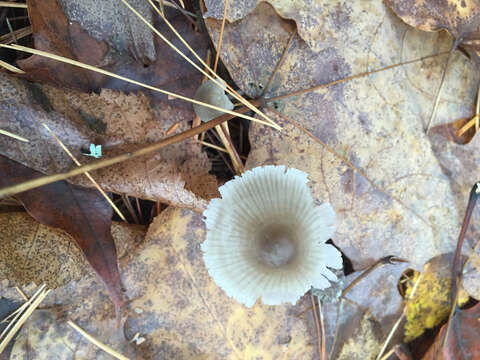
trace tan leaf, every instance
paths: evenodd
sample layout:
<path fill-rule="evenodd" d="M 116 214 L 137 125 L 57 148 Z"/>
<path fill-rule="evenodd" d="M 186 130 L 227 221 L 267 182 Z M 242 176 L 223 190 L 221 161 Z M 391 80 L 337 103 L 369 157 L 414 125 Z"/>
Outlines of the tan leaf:
<path fill-rule="evenodd" d="M 79 279 L 87 274 L 94 274 L 80 250 L 74 243 L 69 235 L 62 230 L 43 225 L 37 222 L 26 213 L 6 213 L 0 214 L 0 234 L 2 246 L 0 248 L 0 280 L 8 279 L 11 285 L 16 285 L 20 286 L 34 282 L 38 284 L 46 283 L 49 288 L 57 288 Z M 120 223 L 113 223 L 111 231 L 115 241 L 119 257 L 123 256 L 134 248 L 136 243 L 143 238 L 143 230 L 137 226 Z"/>
<path fill-rule="evenodd" d="M 70 150 L 83 164 L 93 159 L 82 155 L 82 149 L 88 150 L 90 143 L 103 145 L 103 156 L 107 157 L 131 151 L 155 141 L 163 139 L 168 128 L 177 122 L 181 123 L 178 131 L 186 130 L 188 126 L 185 120 L 191 116 L 191 111 L 179 109 L 166 105 L 154 109 L 150 108 L 148 99 L 142 95 L 127 95 L 110 90 L 104 90 L 100 96 L 95 94 L 84 94 L 77 92 L 46 87 L 45 92 L 17 79 L 13 79 L 4 74 L 0 74 L 0 80 L 3 85 L 0 92 L 5 97 L 5 101 L 0 102 L 0 128 L 19 134 L 30 140 L 27 144 L 3 136 L 0 145 L 0 153 L 25 165 L 45 173 L 55 173 L 68 170 L 74 165 L 69 157 L 41 124 L 45 122 Z M 106 191 L 111 191 L 199 210 L 203 209 L 207 199 L 216 195 L 217 185 L 215 178 L 208 174 L 210 164 L 206 154 L 201 152 L 201 146 L 190 139 L 184 142 L 166 148 L 158 152 L 96 172 L 93 176 Z M 75 181 L 86 186 L 92 186 L 88 180 L 80 176 Z M 50 93 L 51 103 L 45 93 Z M 48 111 L 44 111 L 40 105 L 47 107 Z M 93 124 L 93 130 L 89 128 L 89 122 Z M 59 112 L 50 111 L 54 108 Z"/>
<path fill-rule="evenodd" d="M 348 20 L 329 28 L 341 40 L 340 45 L 330 47 L 317 54 L 312 52 L 301 39 L 295 37 L 284 62 L 266 96 L 267 105 L 275 110 L 268 113 L 284 127 L 281 133 L 253 124 L 250 131 L 251 152 L 246 166 L 251 168 L 263 164 L 283 164 L 298 168 L 310 174 L 312 191 L 319 201 L 331 202 L 338 215 L 338 229 L 333 240 L 352 260 L 356 266 L 392 254 L 408 259 L 419 270 L 430 257 L 453 250 L 464 210 L 458 208 L 448 175 L 444 173 L 424 133 L 424 124 L 430 113 L 446 57 L 436 57 L 373 75 L 290 97 L 267 101 L 276 96 L 290 93 L 403 61 L 416 59 L 450 48 L 445 35 L 424 33 L 407 28 L 397 19 L 391 16 L 381 1 L 357 2 L 339 10 L 338 16 L 348 16 Z M 265 86 L 291 34 L 289 27 L 268 4 L 262 3 L 244 19 L 226 26 L 222 48 L 222 58 L 237 84 L 252 97 L 256 96 L 255 83 Z M 444 85 L 444 96 L 441 100 L 436 122 L 467 116 L 470 112 L 478 74 L 472 76 L 473 65 L 459 55 L 454 57 Z M 220 22 L 208 18 L 206 22 L 215 44 L 218 38 Z"/>
<path fill-rule="evenodd" d="M 66 319 L 72 319 L 88 332 L 124 355 L 141 359 L 250 359 L 254 358 L 271 359 L 311 359 L 314 352 L 314 345 L 307 322 L 296 315 L 300 310 L 292 305 L 266 306 L 258 303 L 252 308 L 247 308 L 227 296 L 211 279 L 204 265 L 200 245 L 203 240 L 205 231 L 201 216 L 190 211 L 169 207 L 156 218 L 150 227 L 146 240 L 137 251 L 131 251 L 120 263 L 127 297 L 131 299 L 129 315 L 123 329 L 115 329 L 113 308 L 106 306 L 105 292 L 91 276 L 54 291 L 43 303 L 46 310 L 34 313 L 19 335 L 12 353 L 19 358 L 27 358 L 31 341 L 38 341 L 35 346 L 36 358 L 48 358 L 53 345 L 64 358 L 85 359 L 95 357 L 101 359 L 108 357 L 92 345 L 80 340 L 65 324 Z M 146 339 L 141 345 L 127 343 L 137 332 Z M 1 295 L 11 298 L 17 296 L 11 289 L 2 289 Z M 39 339 L 39 323 L 44 324 L 41 328 L 46 337 Z"/>

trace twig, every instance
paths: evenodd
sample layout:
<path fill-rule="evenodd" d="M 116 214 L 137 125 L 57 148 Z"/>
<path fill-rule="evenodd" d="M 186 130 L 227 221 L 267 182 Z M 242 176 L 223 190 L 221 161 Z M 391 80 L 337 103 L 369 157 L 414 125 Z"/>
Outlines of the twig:
<path fill-rule="evenodd" d="M 212 120 L 178 134 L 166 138 L 156 143 L 147 146 L 131 153 L 122 154 L 108 159 L 104 159 L 79 167 L 73 169 L 68 172 L 44 176 L 39 178 L 27 181 L 0 189 L 0 197 L 9 196 L 41 186 L 82 174 L 87 171 L 91 171 L 103 168 L 153 152 L 172 144 L 182 141 L 202 132 L 210 129 L 232 118 L 230 114 L 225 114 Z M 238 109 L 238 112 L 247 112 L 250 110 L 246 107 Z"/>
<path fill-rule="evenodd" d="M 295 28 L 293 32 L 292 32 L 286 45 L 283 51 L 280 59 L 277 63 L 275 68 L 270 77 L 262 92 L 260 96 L 260 98 L 264 98 L 266 93 L 270 87 L 277 73 L 284 61 L 295 35 L 297 32 L 297 28 Z"/>
<path fill-rule="evenodd" d="M 458 291 L 457 286 L 457 282 L 461 279 L 462 273 L 459 269 L 461 251 L 463 246 L 464 238 L 470 222 L 477 200 L 480 195 L 480 182 L 477 182 L 472 188 L 470 192 L 469 198 L 457 244 L 454 260 L 452 267 L 452 289 L 451 302 L 452 300 L 451 308 L 446 326 L 446 329 L 444 333 L 442 348 L 446 345 L 450 330 L 453 317 L 457 308 Z"/>
<path fill-rule="evenodd" d="M 225 23 L 227 15 L 228 1 L 229 0 L 224 0 L 224 9 L 222 21 L 217 48 L 217 51 L 214 64 L 213 71 L 215 74 L 217 69 L 217 68 L 221 51 L 221 48 L 223 39 Z"/>
<path fill-rule="evenodd" d="M 5 329 L 0 336 L 3 339 L 0 344 L 0 355 L 23 324 L 48 294 L 50 290 L 46 290 L 43 284 L 38 292 L 29 300 L 30 304 L 26 308 L 24 312 L 19 312 L 12 322 Z"/>
<path fill-rule="evenodd" d="M 10 132 L 6 130 L 0 129 L 0 134 L 7 136 L 8 136 L 17 140 L 25 142 L 29 142 L 29 140 L 25 138 Z"/>
<path fill-rule="evenodd" d="M 408 301 L 412 299 L 418 287 L 418 285 L 423 277 L 423 273 L 421 273 L 417 279 L 405 305 L 403 309 L 402 313 L 395 323 L 387 337 L 379 353 L 376 358 L 376 360 L 382 359 L 381 358 L 387 347 L 390 341 L 397 329 L 403 319 L 404 319 L 406 311 L 408 305 Z"/>
<path fill-rule="evenodd" d="M 4 7 L 21 8 L 27 8 L 27 4 L 23 3 L 12 2 L 8 1 L 0 1 L 0 7 Z"/>
<path fill-rule="evenodd" d="M 479 82 L 479 86 L 477 92 L 477 97 L 474 116 L 462 127 L 457 131 L 457 136 L 460 137 L 473 126 L 475 125 L 475 131 L 477 132 L 479 131 L 480 123 L 480 80 Z"/>
<path fill-rule="evenodd" d="M 0 67 L 2 67 L 12 72 L 19 74 L 24 74 L 26 73 L 22 70 L 4 61 L 0 60 Z"/>
<path fill-rule="evenodd" d="M 425 133 L 428 133 L 431 124 L 435 116 L 438 106 L 439 103 L 441 90 L 442 88 L 447 71 L 447 69 L 450 63 L 452 56 L 454 52 L 458 46 L 463 40 L 462 38 L 458 38 L 452 45 L 452 48 L 450 49 L 448 57 L 444 68 L 443 71 L 440 83 L 436 92 L 434 103 L 429 119 L 426 126 Z"/>
<path fill-rule="evenodd" d="M 317 345 L 318 349 L 319 357 L 322 357 L 322 348 L 321 344 L 322 340 L 322 336 L 320 327 L 320 323 L 318 315 L 316 308 L 315 299 L 315 297 L 311 291 L 310 292 L 310 296 L 312 304 L 312 309 L 314 317 L 315 324 L 317 335 Z M 321 360 L 325 360 L 323 359 L 321 358 Z"/>
<path fill-rule="evenodd" d="M 96 346 L 117 359 L 122 360 L 129 360 L 128 358 L 104 344 L 86 332 L 76 324 L 72 321 L 70 320 L 66 323 L 69 325 L 90 342 Z"/>
<path fill-rule="evenodd" d="M 95 187 L 112 207 L 119 216 L 124 222 L 128 223 L 125 217 L 111 199 L 104 191 L 96 181 L 90 174 L 89 172 L 84 172 L 85 176 L 90 180 Z M 44 123 L 41 123 L 44 127 L 52 136 L 57 142 L 61 148 L 65 151 L 78 167 L 82 165 L 73 154 L 48 126 Z"/>
<path fill-rule="evenodd" d="M 270 126 L 278 129 L 278 125 L 263 121 L 237 112 L 222 108 L 177 94 L 149 85 L 143 83 L 123 76 L 118 75 L 108 71 L 74 60 L 39 50 L 26 47 L 19 45 L 10 45 L 0 44 L 0 47 L 9 48 L 14 50 L 18 50 L 52 59 L 89 70 L 109 76 L 134 84 L 145 88 L 151 90 L 165 94 L 174 98 L 177 98 L 188 102 L 197 104 L 222 112 L 244 118 Z"/>
<path fill-rule="evenodd" d="M 202 65 L 208 67 L 213 76 L 203 70 L 167 39 L 140 14 L 125 0 L 121 0 L 130 10 L 156 34 L 173 49 L 196 69 L 211 80 L 215 82 L 222 90 L 225 86 L 222 79 L 211 69 L 207 66 L 203 60 L 191 47 L 176 30 L 166 18 L 163 14 L 155 5 L 152 0 L 148 0 L 151 5 L 174 33 L 194 56 L 200 61 Z M 279 130 L 282 129 L 277 125 L 271 119 L 242 97 L 227 84 L 226 91 L 228 92 L 245 106 L 249 107 L 253 111 L 265 119 L 267 124 Z"/>
<path fill-rule="evenodd" d="M 389 70 L 398 67 L 421 61 L 446 54 L 450 52 L 446 51 L 415 59 L 391 65 L 383 68 L 350 76 L 337 80 L 315 86 L 311 88 L 300 90 L 286 94 L 264 99 L 267 102 L 269 102 L 286 98 L 300 95 L 338 84 L 344 83 L 352 80 L 368 76 L 377 73 Z"/>
<path fill-rule="evenodd" d="M 227 83 L 222 80 L 220 76 L 215 73 L 193 49 L 178 32 L 163 14 L 156 8 L 151 0 L 149 0 L 150 4 L 154 7 L 159 15 L 165 22 L 172 31 L 177 37 L 187 48 L 195 57 L 201 64 L 207 68 L 212 75 L 202 70 L 172 44 L 168 40 L 164 40 L 168 44 L 177 51 L 189 62 L 198 70 L 208 78 L 213 81 L 219 86 L 224 89 L 232 96 L 245 106 L 249 108 L 267 121 L 271 123 L 271 125 L 281 131 L 281 128 L 267 116 L 253 105 L 253 103 L 246 100 Z M 154 28 L 145 18 L 144 21 L 149 27 Z M 162 38 L 163 39 L 163 35 L 159 34 Z M 141 16 L 140 14 L 137 15 Z"/>
<path fill-rule="evenodd" d="M 33 33 L 33 31 L 32 26 L 29 26 L 13 31 L 13 35 L 12 33 L 8 33 L 0 36 L 0 43 L 7 44 L 8 44 L 12 42 L 16 39 L 18 40 L 29 35 Z"/>
<path fill-rule="evenodd" d="M 140 224 L 139 220 L 130 202 L 128 195 L 124 194 L 121 194 L 121 198 L 125 206 L 129 212 L 133 219 L 136 224 Z"/>

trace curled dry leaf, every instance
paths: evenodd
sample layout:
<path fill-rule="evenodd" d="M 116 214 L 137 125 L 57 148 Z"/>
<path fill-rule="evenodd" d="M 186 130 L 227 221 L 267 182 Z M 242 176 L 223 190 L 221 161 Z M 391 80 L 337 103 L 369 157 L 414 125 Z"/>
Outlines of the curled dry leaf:
<path fill-rule="evenodd" d="M 29 18 L 33 28 L 34 44 L 36 49 L 49 52 L 88 64 L 96 66 L 100 65 L 108 50 L 106 43 L 96 40 L 86 33 L 78 23 L 72 23 L 65 15 L 57 0 L 27 0 Z M 30 80 L 40 82 L 49 82 L 76 88 L 87 91 L 99 88 L 104 80 L 105 76 L 36 55 L 32 55 L 26 59 L 18 61 L 19 66 L 27 73 L 26 77 Z"/>
<path fill-rule="evenodd" d="M 437 1 L 403 0 L 385 0 L 385 2 L 400 18 L 408 24 L 424 31 L 431 31 L 446 30 L 458 41 L 461 48 L 467 51 L 470 56 L 480 65 L 480 3 L 476 0 L 459 0 Z"/>
<path fill-rule="evenodd" d="M 298 168 L 310 174 L 312 192 L 319 201 L 331 203 L 338 215 L 338 226 L 334 241 L 357 266 L 367 264 L 380 257 L 393 254 L 409 260 L 419 270 L 430 257 L 454 250 L 464 208 L 459 208 L 457 195 L 451 188 L 451 179 L 443 170 L 423 129 L 430 113 L 446 57 L 439 56 L 361 78 L 292 97 L 268 101 L 273 96 L 287 94 L 352 75 L 433 54 L 449 48 L 447 36 L 441 33 L 423 33 L 407 27 L 394 17 L 380 0 L 347 4 L 336 13 L 344 21 L 325 29 L 335 33 L 341 45 L 329 47 L 319 53 L 313 53 L 297 35 L 292 42 L 284 62 L 266 95 L 267 106 L 275 110 L 268 113 L 284 128 L 280 133 L 252 123 L 250 130 L 251 152 L 246 166 L 250 168 L 265 164 L 283 164 Z M 252 97 L 256 96 L 256 84 L 265 86 L 293 30 L 268 4 L 261 3 L 251 14 L 234 24 L 226 24 L 222 48 L 222 59 L 237 85 Z M 444 95 L 441 99 L 437 114 L 440 121 L 469 116 L 479 75 L 473 72 L 473 66 L 463 55 L 455 54 L 444 84 Z M 218 42 L 220 22 L 207 18 L 206 23 L 214 43 Z"/>
<path fill-rule="evenodd" d="M 270 359 L 312 359 L 314 352 L 314 341 L 310 334 L 309 324 L 297 315 L 300 309 L 292 305 L 270 306 L 259 304 L 249 309 L 230 298 L 211 279 L 204 265 L 200 246 L 205 234 L 205 228 L 201 216 L 188 210 L 169 207 L 154 220 L 142 245 L 120 261 L 127 297 L 131 299 L 129 315 L 122 329 L 117 330 L 113 324 L 114 313 L 105 306 L 105 292 L 91 279 L 86 278 L 53 291 L 44 301 L 45 311 L 35 311 L 31 319 L 21 331 L 13 350 L 19 358 L 25 358 L 30 350 L 27 345 L 38 340 L 35 349 L 37 355 L 49 354 L 53 345 L 65 358 L 88 359 L 97 351 L 94 346 L 83 341 L 71 331 L 67 330 L 64 320 L 67 316 L 101 341 L 130 358 L 149 359 L 189 359 L 196 358 L 219 359 L 257 358 Z M 140 346 L 128 342 L 137 332 L 146 340 Z M 15 298 L 15 292 L 10 289 L 3 289 L 0 294 Z M 36 326 L 49 335 L 40 338 Z M 107 358 L 105 354 L 99 352 L 95 354 L 100 359 Z"/>
<path fill-rule="evenodd" d="M 92 267 L 97 273 L 107 289 L 118 313 L 125 304 L 125 299 L 122 289 L 118 267 L 116 248 L 110 231 L 111 219 L 113 211 L 110 205 L 106 200 L 97 190 L 84 188 L 64 181 L 60 181 L 15 195 L 17 199 L 21 202 L 32 217 L 42 224 L 62 229 L 73 237 Z M 0 186 L 3 187 L 40 177 L 42 174 L 0 155 L 0 168 L 3 175 L 0 179 Z"/>
<path fill-rule="evenodd" d="M 143 95 L 127 94 L 105 89 L 100 95 L 83 93 L 46 87 L 44 92 L 19 80 L 0 74 L 1 88 L 0 93 L 5 95 L 5 101 L 0 102 L 0 127 L 31 140 L 27 143 L 4 137 L 0 140 L 0 153 L 25 165 L 45 173 L 56 173 L 70 169 L 74 164 L 51 135 L 43 128 L 42 123 L 46 123 L 70 150 L 83 164 L 93 160 L 82 155 L 82 149 L 88 149 L 91 143 L 102 145 L 102 151 L 105 157 L 132 151 L 155 141 L 163 139 L 168 128 L 177 122 L 181 123 L 178 131 L 186 130 L 188 126 L 184 120 L 194 112 L 166 105 L 152 109 L 147 98 Z M 207 199 L 217 194 L 217 184 L 215 178 L 208 174 L 210 164 L 206 154 L 201 152 L 201 146 L 190 139 L 132 161 L 126 162 L 97 171 L 92 175 L 105 191 L 111 191 L 194 209 L 204 209 Z M 86 186 L 93 186 L 85 177 L 80 176 L 73 181 Z M 44 110 L 39 106 L 46 103 L 50 109 L 55 108 L 58 112 Z"/>

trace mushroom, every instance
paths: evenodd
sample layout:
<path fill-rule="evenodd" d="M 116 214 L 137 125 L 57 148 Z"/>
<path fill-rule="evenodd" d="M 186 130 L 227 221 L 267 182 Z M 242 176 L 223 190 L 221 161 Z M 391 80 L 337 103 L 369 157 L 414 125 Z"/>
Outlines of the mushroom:
<path fill-rule="evenodd" d="M 219 187 L 222 199 L 212 199 L 204 213 L 207 232 L 206 239 L 202 245 L 203 257 L 209 273 L 217 284 L 230 296 L 250 308 L 259 297 L 266 305 L 276 305 L 286 302 L 294 303 L 313 286 L 318 289 L 325 289 L 331 285 L 329 281 L 337 281 L 336 276 L 327 268 L 342 269 L 342 260 L 340 252 L 333 246 L 325 243 L 333 235 L 335 214 L 331 206 L 327 202 L 317 207 L 307 184 L 309 176 L 300 170 L 283 166 L 265 166 L 252 169 Z"/>

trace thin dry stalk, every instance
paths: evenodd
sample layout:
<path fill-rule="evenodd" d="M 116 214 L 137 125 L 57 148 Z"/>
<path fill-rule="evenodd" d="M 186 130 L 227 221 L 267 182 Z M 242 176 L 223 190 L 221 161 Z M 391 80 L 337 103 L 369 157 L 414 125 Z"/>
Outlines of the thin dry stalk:
<path fill-rule="evenodd" d="M 122 220 L 128 223 L 125 217 L 111 199 L 94 179 L 89 172 L 84 172 L 85 176 L 90 180 L 95 187 L 107 201 L 112 207 Z M 45 128 L 52 136 L 57 142 L 61 148 L 65 151 L 78 167 L 83 166 L 64 144 L 48 126 L 44 122 L 42 124 Z"/>
<path fill-rule="evenodd" d="M 82 174 L 87 171 L 92 171 L 106 167 L 147 154 L 161 149 L 167 146 L 184 140 L 206 131 L 232 118 L 230 114 L 225 114 L 201 125 L 183 132 L 166 138 L 156 143 L 147 146 L 131 153 L 122 154 L 108 159 L 105 159 L 75 168 L 67 172 L 45 176 L 0 189 L 0 197 L 10 196 L 28 190 L 55 182 L 55 181 L 64 180 L 71 177 Z M 244 107 L 237 110 L 240 112 L 247 112 L 250 110 Z"/>
<path fill-rule="evenodd" d="M 33 30 L 31 26 L 29 26 L 19 29 L 18 29 L 10 33 L 5 34 L 0 36 L 0 43 L 5 44 L 9 44 L 32 34 Z"/>
<path fill-rule="evenodd" d="M 17 286 L 15 286 L 15 288 L 20 295 L 24 300 L 24 301 L 28 301 L 28 298 L 24 292 Z"/>
<path fill-rule="evenodd" d="M 320 300 L 318 301 L 319 309 L 318 311 L 320 315 L 320 322 L 322 338 L 321 348 L 322 352 L 321 359 L 319 360 L 327 360 L 326 349 L 326 334 L 325 327 L 324 318 L 323 314 L 321 301 Z"/>
<path fill-rule="evenodd" d="M 480 83 L 479 81 L 479 86 L 477 92 L 477 98 L 474 116 L 463 127 L 458 130 L 457 135 L 459 137 L 460 137 L 467 131 L 472 127 L 475 125 L 475 131 L 478 132 L 480 127 Z"/>
<path fill-rule="evenodd" d="M 221 49 L 223 38 L 225 24 L 227 13 L 228 4 L 228 0 L 224 0 L 224 10 L 223 15 L 221 28 L 219 36 L 219 39 L 217 47 L 217 51 L 214 64 L 213 71 L 215 74 L 217 69 L 217 68 L 221 51 Z"/>
<path fill-rule="evenodd" d="M 43 288 L 36 297 L 30 304 L 16 321 L 12 321 L 7 327 L 4 332 L 8 329 L 9 329 L 7 333 L 1 333 L 0 338 L 4 337 L 0 344 L 0 355 L 20 328 L 48 294 L 50 290 Z M 13 324 L 13 325 L 10 329 L 8 328 Z"/>
<path fill-rule="evenodd" d="M 1 60 L 0 61 L 0 67 L 2 67 L 9 71 L 19 74 L 24 74 L 26 73 L 22 70 L 8 63 Z"/>
<path fill-rule="evenodd" d="M 421 61 L 431 58 L 440 56 L 450 53 L 446 51 L 442 52 L 415 59 L 395 64 L 379 69 L 361 73 L 359 74 L 350 76 L 337 80 L 331 82 L 318 85 L 311 88 L 301 90 L 282 95 L 277 96 L 265 99 L 266 102 L 269 102 L 286 98 L 301 95 L 318 90 L 324 88 L 343 83 L 356 79 L 369 76 L 373 74 L 385 71 L 402 66 Z"/>
<path fill-rule="evenodd" d="M 8 48 L 21 51 L 41 56 L 79 67 L 99 73 L 125 81 L 142 87 L 151 90 L 165 94 L 173 98 L 177 98 L 189 102 L 204 106 L 224 113 L 233 115 L 264 124 L 278 129 L 278 125 L 274 125 L 247 115 L 225 109 L 177 94 L 149 85 L 143 83 L 123 76 L 118 75 L 108 71 L 74 60 L 39 50 L 19 45 L 10 45 L 0 44 L 0 47 Z"/>
<path fill-rule="evenodd" d="M 450 50 L 449 53 L 445 66 L 443 70 L 441 80 L 436 92 L 434 103 L 430 116 L 425 129 L 425 133 L 427 133 L 428 134 L 430 127 L 436 114 L 437 109 L 439 104 L 441 91 L 445 78 L 449 64 L 450 64 L 452 56 L 455 50 L 458 46 L 460 42 L 460 38 L 455 41 Z"/>
<path fill-rule="evenodd" d="M 13 138 L 17 140 L 25 142 L 29 142 L 29 140 L 23 137 L 10 132 L 6 130 L 0 129 L 0 134 Z"/>
<path fill-rule="evenodd" d="M 133 219 L 136 224 L 140 224 L 140 222 L 130 202 L 128 195 L 124 194 L 121 194 L 121 198 L 125 206 L 129 212 Z"/>
<path fill-rule="evenodd" d="M 312 309 L 314 317 L 315 324 L 317 335 L 317 339 L 318 353 L 321 360 L 327 360 L 322 356 L 323 352 L 322 347 L 323 340 L 323 336 L 321 332 L 320 320 L 319 319 L 318 313 L 316 308 L 315 297 L 311 291 L 310 292 L 310 296 L 312 304 Z"/>
<path fill-rule="evenodd" d="M 86 332 L 76 324 L 72 321 L 70 320 L 66 323 L 69 325 L 90 342 L 99 348 L 117 359 L 122 360 L 129 360 L 128 358 L 104 344 Z"/>
<path fill-rule="evenodd" d="M 212 75 L 211 75 L 204 71 L 170 42 L 157 30 L 140 14 L 127 3 L 126 0 L 122 0 L 140 19 L 170 46 L 182 56 L 186 60 L 199 71 L 223 89 L 225 88 L 225 84 L 223 81 L 203 60 L 191 47 L 153 3 L 153 1 L 149 0 L 150 5 L 155 9 L 157 13 L 179 39 L 203 66 L 207 67 Z M 270 125 L 278 130 L 282 129 L 267 116 L 262 112 L 241 96 L 230 86 L 226 83 L 226 91 L 244 105 L 265 119 Z"/>
<path fill-rule="evenodd" d="M 293 32 L 291 34 L 282 54 L 280 59 L 277 63 L 276 66 L 269 79 L 260 96 L 260 98 L 264 98 L 266 93 L 270 87 L 277 73 L 284 61 L 296 33 L 297 33 L 297 29 L 295 28 Z"/>
<path fill-rule="evenodd" d="M 405 315 L 408 303 L 413 297 L 414 296 L 420 282 L 423 277 L 423 273 L 421 273 L 417 279 L 404 307 L 401 315 L 395 323 L 387 337 L 379 353 L 376 358 L 376 360 L 380 360 L 388 345 L 391 339 L 395 333 L 401 322 L 405 317 Z"/>
<path fill-rule="evenodd" d="M 12 2 L 8 1 L 0 1 L 0 7 L 4 7 L 21 8 L 27 8 L 27 4 L 23 3 Z"/>

